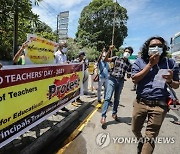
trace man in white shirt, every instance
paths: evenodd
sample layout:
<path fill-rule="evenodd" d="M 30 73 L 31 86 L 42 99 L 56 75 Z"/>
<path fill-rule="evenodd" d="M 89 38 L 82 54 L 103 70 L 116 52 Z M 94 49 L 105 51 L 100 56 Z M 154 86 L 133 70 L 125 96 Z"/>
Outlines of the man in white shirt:
<path fill-rule="evenodd" d="M 56 64 L 60 64 L 67 63 L 67 58 L 66 54 L 67 50 L 67 46 L 66 42 L 60 42 L 58 49 L 54 55 L 55 61 Z M 60 110 L 68 112 L 70 111 L 66 108 L 64 107 Z"/>
<path fill-rule="evenodd" d="M 55 59 L 55 63 L 58 64 L 67 63 L 67 58 L 66 54 L 67 50 L 67 46 L 66 42 L 62 42 L 59 44 L 58 51 L 56 51 L 55 55 L 54 53 Z"/>

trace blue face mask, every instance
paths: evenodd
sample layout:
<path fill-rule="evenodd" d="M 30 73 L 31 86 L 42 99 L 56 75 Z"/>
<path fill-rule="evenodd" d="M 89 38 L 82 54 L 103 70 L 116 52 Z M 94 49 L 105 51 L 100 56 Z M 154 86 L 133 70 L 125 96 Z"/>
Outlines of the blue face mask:
<path fill-rule="evenodd" d="M 63 47 L 62 52 L 65 54 L 67 52 L 67 48 Z"/>
<path fill-rule="evenodd" d="M 155 46 L 157 47 L 149 47 L 148 54 L 150 56 L 154 55 L 155 54 L 159 54 L 160 56 L 163 52 L 163 48 L 161 47 Z"/>

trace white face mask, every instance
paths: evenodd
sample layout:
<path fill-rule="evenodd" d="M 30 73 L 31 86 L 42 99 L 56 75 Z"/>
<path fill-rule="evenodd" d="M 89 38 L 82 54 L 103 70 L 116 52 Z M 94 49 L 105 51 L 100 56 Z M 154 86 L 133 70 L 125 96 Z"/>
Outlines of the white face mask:
<path fill-rule="evenodd" d="M 130 53 L 128 52 L 124 52 L 123 55 L 124 58 L 128 59 L 130 55 Z"/>
<path fill-rule="evenodd" d="M 63 47 L 62 50 L 63 53 L 65 54 L 67 52 L 67 48 Z"/>
<path fill-rule="evenodd" d="M 149 47 L 149 51 L 148 52 L 149 56 L 151 56 L 157 53 L 160 55 L 163 53 L 163 48 L 157 46 L 155 47 Z"/>

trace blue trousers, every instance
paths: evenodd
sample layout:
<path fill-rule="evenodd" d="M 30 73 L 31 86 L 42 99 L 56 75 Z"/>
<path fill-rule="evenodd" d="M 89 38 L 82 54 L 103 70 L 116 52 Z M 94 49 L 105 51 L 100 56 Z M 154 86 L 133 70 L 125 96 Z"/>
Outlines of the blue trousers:
<path fill-rule="evenodd" d="M 106 115 L 111 99 L 114 92 L 114 101 L 112 114 L 116 114 L 117 112 L 118 104 L 119 106 L 120 95 L 123 88 L 124 83 L 124 79 L 118 79 L 114 77 L 110 76 L 108 80 L 105 96 L 105 98 L 102 110 L 102 117 L 106 117 Z"/>

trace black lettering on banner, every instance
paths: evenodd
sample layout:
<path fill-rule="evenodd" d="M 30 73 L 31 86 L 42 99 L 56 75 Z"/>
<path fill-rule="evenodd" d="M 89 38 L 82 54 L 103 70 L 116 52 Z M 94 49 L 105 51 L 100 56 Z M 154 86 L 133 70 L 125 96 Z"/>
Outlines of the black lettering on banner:
<path fill-rule="evenodd" d="M 47 52 L 45 51 L 52 52 L 53 54 L 54 51 L 49 49 L 43 48 L 34 47 L 34 45 L 30 46 L 28 46 L 28 48 L 30 51 L 33 50 L 38 50 L 40 52 L 44 51 Z"/>
<path fill-rule="evenodd" d="M 6 100 L 6 94 L 4 94 L 6 93 L 2 94 L 2 96 L 0 96 L 0 102 Z"/>
<path fill-rule="evenodd" d="M 11 98 L 12 98 L 24 95 L 30 93 L 37 91 L 37 87 L 33 87 L 33 88 L 26 89 L 28 88 L 26 88 L 22 90 L 17 92 L 13 92 L 12 90 L 12 92 L 8 92 L 8 93 L 10 97 Z"/>
<path fill-rule="evenodd" d="M 6 118 L 2 119 L 0 121 L 0 126 L 4 124 L 5 124 L 10 121 L 11 117 Z"/>
<path fill-rule="evenodd" d="M 49 88 L 49 101 L 52 97 L 52 94 L 55 93 L 56 89 L 56 85 L 52 84 L 54 85 L 50 85 Z"/>
<path fill-rule="evenodd" d="M 49 86 L 49 93 L 48 96 L 49 94 L 49 99 L 50 99 L 55 95 L 59 96 L 68 92 L 78 86 L 79 86 L 79 81 L 81 80 L 77 79 L 71 82 L 70 81 L 65 84 L 57 86 L 54 84 Z"/>

